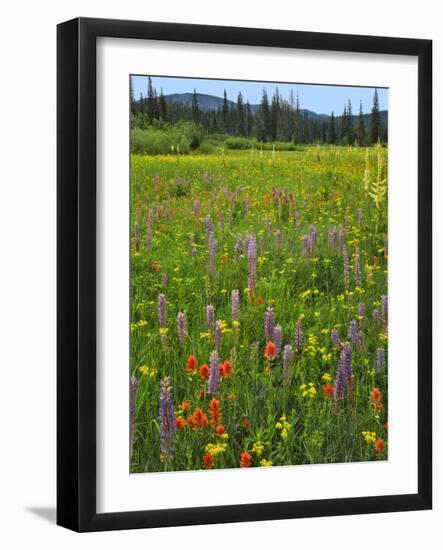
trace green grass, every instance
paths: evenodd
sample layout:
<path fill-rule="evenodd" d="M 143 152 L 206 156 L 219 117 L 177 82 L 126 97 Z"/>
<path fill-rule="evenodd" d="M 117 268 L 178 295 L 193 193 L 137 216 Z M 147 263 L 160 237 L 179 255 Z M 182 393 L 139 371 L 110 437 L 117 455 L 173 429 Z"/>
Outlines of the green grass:
<path fill-rule="evenodd" d="M 136 423 L 131 472 L 201 469 L 207 443 L 227 443 L 225 451 L 215 457 L 214 468 L 239 467 L 240 453 L 248 451 L 255 467 L 263 458 L 277 465 L 375 460 L 387 457 L 387 369 L 376 371 L 376 348 L 388 348 L 386 327 L 372 322 L 372 310 L 380 307 L 380 297 L 387 293 L 387 262 L 384 251 L 387 229 L 386 199 L 378 210 L 364 189 L 365 148 L 309 147 L 290 152 L 226 151 L 210 155 L 132 156 L 131 197 L 132 246 L 131 263 L 131 373 L 139 380 L 136 402 Z M 220 361 L 231 360 L 234 375 L 221 381 L 220 402 L 227 439 L 217 436 L 211 426 L 195 431 L 190 426 L 176 432 L 176 449 L 171 461 L 160 460 L 159 383 L 164 376 L 171 376 L 175 414 L 185 420 L 198 406 L 208 415 L 207 382 L 198 376 L 198 366 L 207 363 L 215 342 L 208 336 L 206 305 L 213 304 L 217 318 L 225 322 L 220 353 Z M 360 319 L 364 338 L 361 351 L 353 345 L 354 395 L 334 407 L 334 399 L 322 395 L 328 374 L 333 385 L 340 352 L 331 344 L 330 329 L 337 328 L 343 341 L 347 341 L 349 321 L 357 318 L 357 306 L 361 301 L 366 307 L 365 319 Z M 274 309 L 276 322 L 283 328 L 283 344 L 294 344 L 295 322 L 303 315 L 305 342 L 303 353 L 294 363 L 292 384 L 289 389 L 283 385 L 281 353 L 271 368 L 264 356 L 264 316 L 267 306 Z M 263 240 L 263 251 L 258 243 L 257 287 L 253 297 L 248 288 L 248 261 L 244 253 L 234 253 L 236 239 L 252 233 Z M 345 285 L 342 256 L 328 244 L 328 232 L 333 225 L 346 228 L 345 240 L 350 260 L 350 283 Z M 208 273 L 208 249 L 204 218 L 211 215 L 218 247 L 215 276 Z M 157 301 L 160 292 L 167 296 L 167 346 L 161 343 Z M 314 255 L 302 255 L 303 238 L 312 224 L 318 231 L 318 249 Z M 239 327 L 232 324 L 230 296 L 233 289 L 241 291 L 241 313 Z M 386 442 L 385 453 L 379 453 L 361 436 L 363 431 L 374 432 Z M 362 251 L 362 286 L 356 287 L 353 272 L 355 250 Z M 183 345 L 178 340 L 176 316 L 183 311 L 187 319 L 187 339 Z M 380 388 L 385 410 L 377 412 L 370 402 L 373 387 Z M 152 249 L 145 248 L 145 237 L 150 209 L 154 218 Z M 377 177 L 377 149 L 371 147 L 369 155 L 371 181 Z M 197 358 L 197 374 L 188 375 L 185 362 L 191 353 Z M 273 188 L 292 194 L 287 203 L 273 199 Z M 284 415 L 290 425 L 285 439 L 276 425 Z M 313 384 L 313 397 L 303 396 L 303 384 Z M 282 248 L 277 250 L 275 230 L 281 231 Z M 194 201 L 200 201 L 200 216 L 193 215 Z M 253 451 L 253 446 L 259 441 L 264 447 L 260 455 Z M 191 402 L 191 412 L 180 410 L 183 401 Z M 195 241 L 196 256 L 191 256 L 190 235 Z M 140 243 L 133 232 L 136 221 L 140 229 Z M 387 150 L 380 150 L 385 172 Z M 258 341 L 258 353 L 251 355 L 251 345 Z M 220 212 L 224 212 L 224 232 L 220 226 Z M 362 211 L 362 225 L 358 221 L 358 209 Z M 299 224 L 293 221 L 297 211 Z"/>

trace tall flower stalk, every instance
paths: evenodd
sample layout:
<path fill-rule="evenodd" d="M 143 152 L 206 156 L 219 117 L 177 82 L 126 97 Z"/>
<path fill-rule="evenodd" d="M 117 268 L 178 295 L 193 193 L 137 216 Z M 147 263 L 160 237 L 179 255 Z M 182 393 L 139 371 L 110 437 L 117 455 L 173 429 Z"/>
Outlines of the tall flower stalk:
<path fill-rule="evenodd" d="M 208 383 L 208 390 L 207 390 L 209 394 L 215 394 L 219 393 L 220 366 L 219 365 L 219 355 L 217 350 L 213 350 L 210 355 L 210 369 Z"/>
<path fill-rule="evenodd" d="M 176 436 L 176 422 L 174 412 L 171 377 L 165 377 L 160 382 L 159 408 L 160 428 L 160 438 L 161 460 L 164 461 L 168 461 L 172 460 L 174 456 Z"/>
<path fill-rule="evenodd" d="M 255 292 L 256 288 L 256 274 L 257 256 L 256 251 L 257 253 L 256 239 L 255 235 L 250 235 L 247 248 L 248 266 L 248 288 L 252 291 L 250 292 Z"/>

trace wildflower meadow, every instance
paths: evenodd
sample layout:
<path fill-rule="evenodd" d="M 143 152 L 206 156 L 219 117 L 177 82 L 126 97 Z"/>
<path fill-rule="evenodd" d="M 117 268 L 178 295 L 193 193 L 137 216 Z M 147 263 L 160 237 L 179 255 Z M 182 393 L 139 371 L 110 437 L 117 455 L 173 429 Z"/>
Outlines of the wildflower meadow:
<path fill-rule="evenodd" d="M 329 463 L 387 459 L 388 447 L 387 398 L 388 328 L 387 267 L 387 149 L 379 145 L 367 147 L 317 146 L 300 147 L 295 151 L 218 151 L 212 154 L 181 155 L 178 151 L 158 156 L 131 155 L 131 367 L 130 390 L 131 412 L 131 472 L 148 472 Z"/>
<path fill-rule="evenodd" d="M 240 82 L 135 75 L 130 80 L 131 113 L 130 242 L 130 467 L 131 473 L 262 467 L 385 460 L 388 456 L 388 319 L 387 90 L 302 84 Z M 342 116 L 334 116 L 339 100 L 344 107 Z M 353 114 L 352 102 L 359 102 L 358 116 Z M 310 109 L 303 108 L 301 96 Z"/>

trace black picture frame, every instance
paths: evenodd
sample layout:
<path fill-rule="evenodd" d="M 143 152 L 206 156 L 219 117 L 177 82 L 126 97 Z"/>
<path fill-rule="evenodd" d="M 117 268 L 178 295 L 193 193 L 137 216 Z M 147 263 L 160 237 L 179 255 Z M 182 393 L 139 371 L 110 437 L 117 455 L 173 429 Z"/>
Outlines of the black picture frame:
<path fill-rule="evenodd" d="M 78 532 L 295 518 L 432 509 L 432 178 L 432 44 L 430 40 L 225 27 L 167 23 L 79 18 L 59 24 L 57 34 L 58 61 L 57 94 L 57 179 L 58 183 L 57 246 L 57 317 L 57 524 Z M 252 504 L 111 513 L 96 513 L 96 251 L 96 41 L 98 37 L 143 39 L 351 52 L 406 55 L 418 57 L 418 358 L 418 490 L 416 494 Z"/>

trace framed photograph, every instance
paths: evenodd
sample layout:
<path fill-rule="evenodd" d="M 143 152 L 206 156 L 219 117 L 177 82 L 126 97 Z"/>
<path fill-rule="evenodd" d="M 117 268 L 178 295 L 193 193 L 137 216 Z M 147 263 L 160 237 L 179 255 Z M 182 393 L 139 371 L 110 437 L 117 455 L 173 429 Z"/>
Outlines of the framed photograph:
<path fill-rule="evenodd" d="M 432 44 L 430 40 L 80 18 L 58 25 L 58 524 L 77 531 L 90 531 L 430 509 L 432 505 L 432 317 L 431 312 Z"/>

